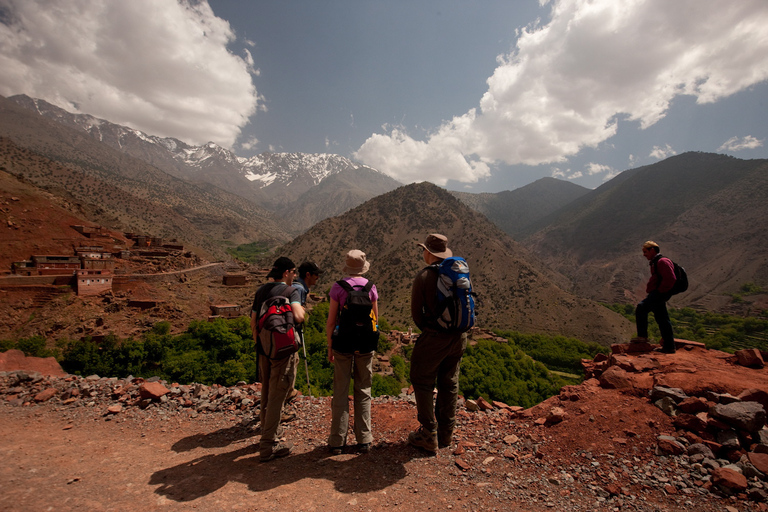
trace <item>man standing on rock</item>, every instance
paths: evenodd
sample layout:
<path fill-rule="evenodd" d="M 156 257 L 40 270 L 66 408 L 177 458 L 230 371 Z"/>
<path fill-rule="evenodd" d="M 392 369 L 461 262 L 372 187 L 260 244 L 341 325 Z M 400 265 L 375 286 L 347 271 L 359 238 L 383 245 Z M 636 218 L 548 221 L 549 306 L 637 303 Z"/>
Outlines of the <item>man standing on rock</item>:
<path fill-rule="evenodd" d="M 642 247 L 643 254 L 649 262 L 651 275 L 646 287 L 647 296 L 636 307 L 636 315 L 637 337 L 633 338 L 632 342 L 648 342 L 648 314 L 652 312 L 659 327 L 662 339 L 661 352 L 671 354 L 676 352 L 673 331 L 666 305 L 671 296 L 670 292 L 676 281 L 673 261 L 660 255 L 660 248 L 658 244 L 652 241 L 646 241 Z"/>
<path fill-rule="evenodd" d="M 259 374 L 262 385 L 260 412 L 261 429 L 260 450 L 260 461 L 265 462 L 274 458 L 288 456 L 292 447 L 291 443 L 279 444 L 276 440 L 284 402 L 294 383 L 298 360 L 298 352 L 280 359 L 271 359 L 262 354 L 266 352 L 262 346 L 259 357 Z M 301 304 L 300 293 L 292 284 L 296 271 L 295 265 L 288 257 L 279 257 L 267 277 L 273 280 L 261 286 L 256 292 L 251 315 L 251 327 L 255 343 L 260 346 L 261 342 L 257 329 L 259 317 L 262 306 L 268 299 L 279 296 L 287 297 L 290 302 L 295 324 L 304 322 L 304 309 Z"/>
<path fill-rule="evenodd" d="M 441 329 L 437 322 L 438 296 L 437 289 L 438 271 L 435 265 L 452 256 L 452 252 L 447 246 L 447 238 L 440 234 L 429 234 L 424 244 L 417 244 L 423 249 L 422 256 L 427 266 L 416 275 L 412 288 L 411 311 L 414 322 L 422 332 L 416 340 L 411 359 L 410 379 L 413 386 L 417 409 L 417 419 L 421 425 L 418 430 L 409 434 L 408 443 L 434 454 L 440 447 L 446 447 L 451 444 L 456 418 L 456 407 L 459 388 L 459 365 L 467 344 L 466 334 L 460 331 L 453 332 Z M 436 403 L 433 396 L 435 385 L 438 389 Z"/>

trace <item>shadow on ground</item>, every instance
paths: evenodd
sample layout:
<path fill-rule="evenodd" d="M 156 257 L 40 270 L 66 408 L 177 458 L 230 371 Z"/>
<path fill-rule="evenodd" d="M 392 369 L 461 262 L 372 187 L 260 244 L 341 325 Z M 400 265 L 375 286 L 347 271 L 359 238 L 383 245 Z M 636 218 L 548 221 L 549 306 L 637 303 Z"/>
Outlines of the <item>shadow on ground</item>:
<path fill-rule="evenodd" d="M 306 453 L 302 453 L 264 463 L 259 462 L 258 443 L 222 454 L 204 456 L 182 464 L 155 472 L 150 478 L 149 485 L 159 485 L 155 492 L 169 499 L 179 502 L 189 502 L 212 493 L 231 482 L 245 483 L 253 492 L 261 492 L 307 479 L 323 479 L 332 481 L 336 490 L 343 493 L 366 493 L 387 488 L 406 476 L 405 462 L 420 455 L 416 450 L 403 444 L 391 444 L 375 447 L 367 454 L 331 456 L 327 448 L 323 446 Z M 214 437 L 219 443 L 222 437 Z M 204 439 L 199 446 L 206 444 Z"/>

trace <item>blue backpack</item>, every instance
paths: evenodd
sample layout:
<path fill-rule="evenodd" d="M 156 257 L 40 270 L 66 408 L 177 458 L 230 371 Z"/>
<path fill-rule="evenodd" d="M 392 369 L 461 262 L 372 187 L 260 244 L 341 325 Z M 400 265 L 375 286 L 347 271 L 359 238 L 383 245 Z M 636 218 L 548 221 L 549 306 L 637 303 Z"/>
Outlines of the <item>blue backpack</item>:
<path fill-rule="evenodd" d="M 438 296 L 437 324 L 442 330 L 465 332 L 474 326 L 476 317 L 474 298 L 475 294 L 472 290 L 468 264 L 464 258 L 458 257 L 450 257 L 432 266 L 439 272 L 437 284 Z"/>

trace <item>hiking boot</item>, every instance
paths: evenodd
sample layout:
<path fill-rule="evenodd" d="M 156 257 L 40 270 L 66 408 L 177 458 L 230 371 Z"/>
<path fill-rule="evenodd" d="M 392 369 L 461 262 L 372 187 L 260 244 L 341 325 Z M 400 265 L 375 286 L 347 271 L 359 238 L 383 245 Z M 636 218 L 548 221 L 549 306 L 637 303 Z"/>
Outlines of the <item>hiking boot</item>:
<path fill-rule="evenodd" d="M 295 412 L 291 411 L 284 411 L 281 416 L 281 420 L 280 418 L 281 423 L 286 423 L 292 421 L 296 419 L 297 415 Z"/>
<path fill-rule="evenodd" d="M 649 343 L 649 339 L 647 337 L 643 337 L 638 336 L 634 337 L 630 340 L 630 343 Z"/>
<path fill-rule="evenodd" d="M 288 442 L 286 443 L 281 443 L 276 445 L 272 448 L 271 452 L 261 452 L 260 457 L 260 462 L 266 462 L 276 458 L 280 458 L 289 455 L 292 449 L 293 444 Z"/>
<path fill-rule="evenodd" d="M 371 449 L 371 443 L 363 443 L 357 445 L 357 451 L 360 453 L 369 453 Z"/>
<path fill-rule="evenodd" d="M 660 347 L 653 350 L 656 352 L 659 352 L 667 354 L 675 354 L 677 349 L 673 348 Z"/>
<path fill-rule="evenodd" d="M 342 446 L 334 447 L 336 446 L 329 446 L 329 451 L 330 451 L 332 455 L 338 455 L 342 454 L 343 450 L 344 447 Z"/>
<path fill-rule="evenodd" d="M 449 447 L 452 442 L 452 432 L 438 432 L 437 436 L 438 440 L 438 447 L 441 448 Z"/>
<path fill-rule="evenodd" d="M 417 431 L 409 433 L 408 441 L 411 445 L 433 453 L 437 453 L 438 445 L 437 433 L 428 431 L 424 427 L 420 427 Z"/>
<path fill-rule="evenodd" d="M 298 390 L 294 389 L 288 395 L 285 400 L 283 404 L 289 404 L 291 403 L 299 397 L 301 393 Z"/>

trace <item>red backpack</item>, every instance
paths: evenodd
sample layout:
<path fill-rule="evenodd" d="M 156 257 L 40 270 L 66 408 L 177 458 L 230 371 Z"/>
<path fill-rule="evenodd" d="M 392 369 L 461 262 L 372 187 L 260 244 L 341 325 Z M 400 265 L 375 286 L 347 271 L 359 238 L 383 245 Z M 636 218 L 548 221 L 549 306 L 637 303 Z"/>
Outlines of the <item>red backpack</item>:
<path fill-rule="evenodd" d="M 293 312 L 289 299 L 282 296 L 275 296 L 264 302 L 261 309 L 257 326 L 260 342 L 257 346 L 260 353 L 271 359 L 281 359 L 289 356 L 299 350 L 299 336 L 295 328 Z"/>

